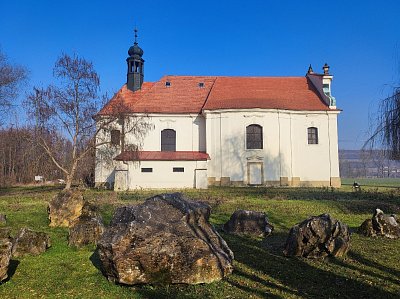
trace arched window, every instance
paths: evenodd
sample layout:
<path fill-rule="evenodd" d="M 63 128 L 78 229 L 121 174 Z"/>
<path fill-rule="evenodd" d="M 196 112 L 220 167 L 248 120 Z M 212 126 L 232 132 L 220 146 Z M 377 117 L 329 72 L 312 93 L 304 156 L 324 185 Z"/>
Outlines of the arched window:
<path fill-rule="evenodd" d="M 165 129 L 161 131 L 161 151 L 176 151 L 176 134 L 175 130 L 169 129 Z"/>
<path fill-rule="evenodd" d="M 310 127 L 307 129 L 308 133 L 308 144 L 318 144 L 318 129 L 315 127 Z"/>
<path fill-rule="evenodd" d="M 263 149 L 263 139 L 262 126 L 253 124 L 246 127 L 246 148 L 249 149 Z"/>

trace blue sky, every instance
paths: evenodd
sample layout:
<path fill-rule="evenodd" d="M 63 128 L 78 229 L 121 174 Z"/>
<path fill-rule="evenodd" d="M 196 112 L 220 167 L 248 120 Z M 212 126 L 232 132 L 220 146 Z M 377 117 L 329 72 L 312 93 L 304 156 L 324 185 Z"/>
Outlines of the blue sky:
<path fill-rule="evenodd" d="M 11 61 L 25 65 L 30 71 L 30 80 L 25 92 L 34 86 L 51 84 L 53 63 L 61 53 L 76 53 L 93 62 L 100 76 L 102 92 L 114 93 L 126 81 L 126 64 L 127 50 L 133 42 L 133 29 L 136 23 L 139 30 L 139 45 L 144 49 L 145 81 L 156 81 L 165 74 L 184 75 L 271 76 L 304 76 L 310 63 L 317 72 L 327 61 L 334 76 L 332 91 L 342 112 L 339 118 L 339 147 L 343 149 L 358 149 L 367 137 L 369 115 L 377 109 L 378 100 L 386 96 L 392 85 L 400 82 L 400 24 L 398 20 L 400 1 L 393 0 L 377 1 L 250 1 L 208 1 L 117 1 L 39 1 L 0 0 L 0 47 L 8 56 Z"/>

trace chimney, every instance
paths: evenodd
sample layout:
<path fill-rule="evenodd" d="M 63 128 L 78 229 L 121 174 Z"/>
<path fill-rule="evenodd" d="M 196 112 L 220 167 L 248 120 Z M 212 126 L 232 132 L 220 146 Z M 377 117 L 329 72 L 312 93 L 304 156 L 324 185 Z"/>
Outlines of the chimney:
<path fill-rule="evenodd" d="M 324 75 L 329 75 L 329 68 L 330 68 L 326 62 L 322 68 L 324 72 Z"/>

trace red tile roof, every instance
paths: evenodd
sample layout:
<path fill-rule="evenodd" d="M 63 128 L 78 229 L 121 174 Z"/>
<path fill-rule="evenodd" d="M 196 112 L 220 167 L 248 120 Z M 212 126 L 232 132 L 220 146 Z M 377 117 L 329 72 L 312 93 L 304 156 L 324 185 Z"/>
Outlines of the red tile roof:
<path fill-rule="evenodd" d="M 98 113 L 97 115 L 103 115 L 122 112 L 129 112 L 138 101 L 152 88 L 155 83 L 151 82 L 143 82 L 141 90 L 137 90 L 135 93 L 127 89 L 126 85 L 123 85 L 122 87 L 111 99 Z"/>
<path fill-rule="evenodd" d="M 210 159 L 209 155 L 203 152 L 189 151 L 174 151 L 176 152 L 168 151 L 140 151 L 136 152 L 132 151 L 124 151 L 113 159 L 120 161 L 180 161 L 206 161 Z"/>
<path fill-rule="evenodd" d="M 320 98 L 311 82 L 305 77 L 218 77 L 204 107 L 205 110 L 226 109 L 238 109 L 255 108 L 274 109 L 297 110 L 329 110 L 329 108 Z"/>
<path fill-rule="evenodd" d="M 98 114 L 107 114 L 117 110 L 136 113 L 160 113 L 166 114 L 201 113 L 202 110 L 259 108 L 272 109 L 324 111 L 330 109 L 320 98 L 313 85 L 306 77 L 219 77 L 197 76 L 165 76 L 155 83 L 146 82 L 142 84 L 142 89 L 135 92 L 129 91 L 125 84 L 104 107 Z M 166 86 L 166 82 L 170 82 L 170 86 Z M 203 83 L 203 87 L 199 87 L 199 83 Z"/>

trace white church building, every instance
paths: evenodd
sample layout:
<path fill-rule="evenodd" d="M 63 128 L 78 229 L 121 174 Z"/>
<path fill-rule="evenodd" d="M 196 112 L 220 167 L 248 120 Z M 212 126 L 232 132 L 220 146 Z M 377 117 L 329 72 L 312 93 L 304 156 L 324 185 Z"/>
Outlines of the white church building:
<path fill-rule="evenodd" d="M 156 82 L 144 82 L 144 68 L 143 51 L 136 42 L 129 50 L 127 82 L 100 111 L 96 117 L 105 117 L 112 106 L 122 102 L 126 117 L 145 116 L 151 127 L 142 140 L 140 150 L 134 150 L 124 145 L 135 144 L 134 136 L 124 132 L 123 122 L 114 122 L 108 130 L 102 130 L 103 138 L 108 139 L 111 145 L 103 145 L 99 147 L 113 146 L 113 163 L 104 163 L 101 150 L 97 150 L 95 180 L 97 185 L 106 184 L 117 190 L 131 190 L 141 188 L 206 188 L 210 186 L 327 186 L 340 187 L 341 183 L 339 172 L 337 118 L 340 110 L 336 108 L 335 98 L 330 95 L 332 78 L 328 64 L 324 65 L 322 74 L 314 73 L 310 65 L 305 77 L 237 77 L 215 76 L 165 76 Z"/>

